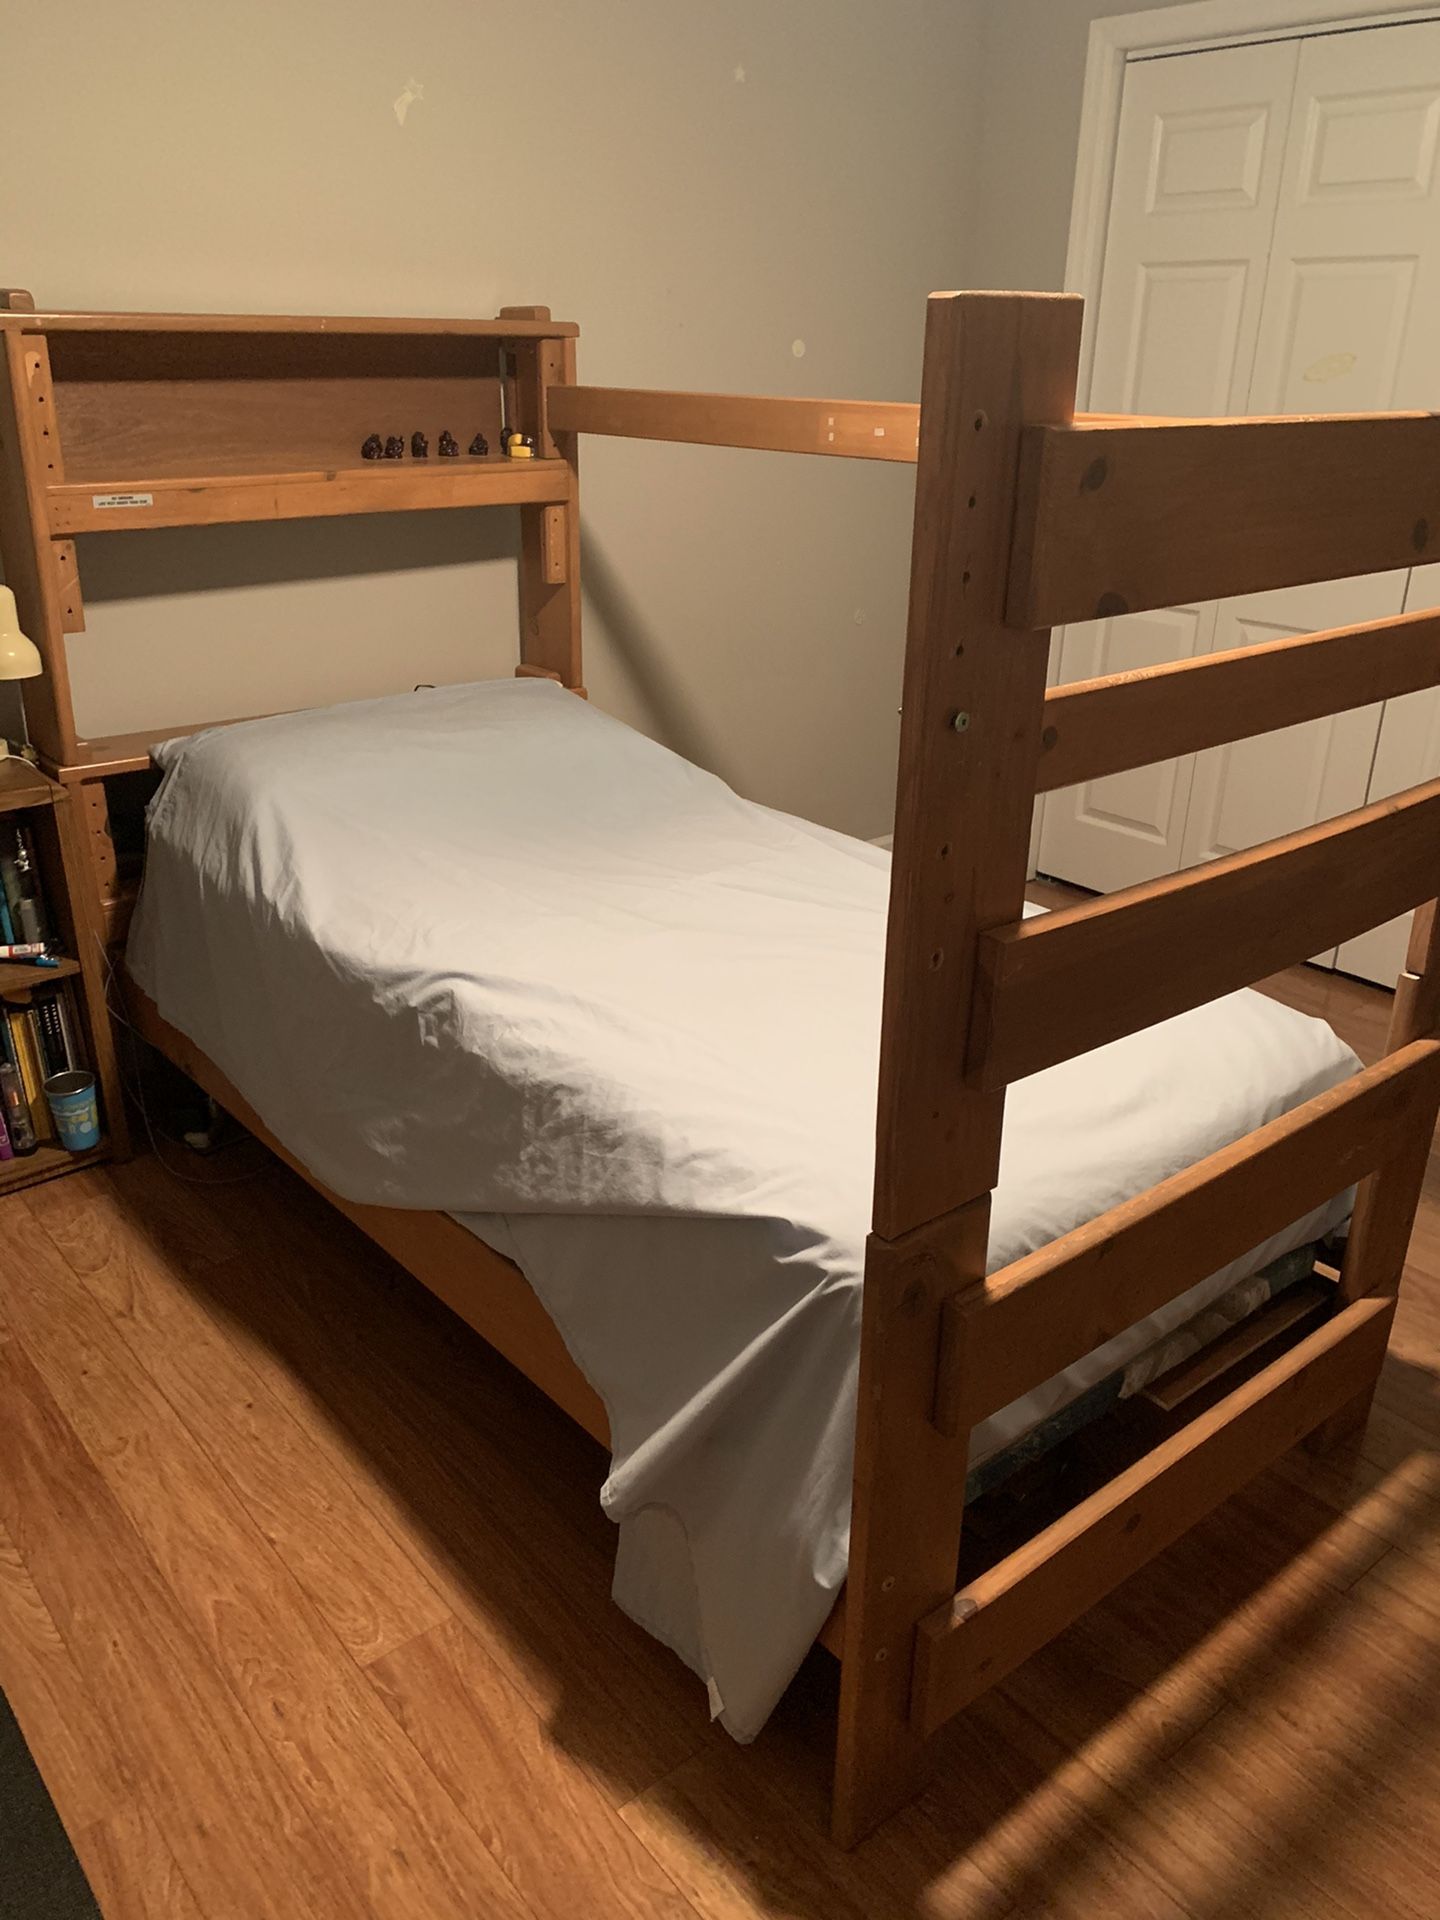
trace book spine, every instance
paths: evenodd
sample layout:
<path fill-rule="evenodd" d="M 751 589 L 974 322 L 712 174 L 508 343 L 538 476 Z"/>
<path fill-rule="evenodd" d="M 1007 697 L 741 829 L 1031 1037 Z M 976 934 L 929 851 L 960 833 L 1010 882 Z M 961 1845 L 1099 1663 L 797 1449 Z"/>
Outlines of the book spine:
<path fill-rule="evenodd" d="M 35 1149 L 37 1142 L 19 1070 L 8 1062 L 0 1066 L 0 1105 L 3 1109 L 12 1152 L 16 1154 L 27 1154 Z"/>
<path fill-rule="evenodd" d="M 65 1071 L 69 1063 L 56 993 L 52 990 L 42 993 L 37 991 L 32 996 L 32 1005 L 39 1042 L 42 1067 L 46 1076 Z"/>
<path fill-rule="evenodd" d="M 43 1143 L 55 1139 L 55 1129 L 43 1093 L 43 1073 L 36 1026 L 33 1009 L 7 1009 L 12 1039 L 19 1062 L 19 1069 L 32 1127 L 37 1139 Z"/>
<path fill-rule="evenodd" d="M 10 945 L 15 943 L 14 928 L 7 897 L 0 886 L 0 944 Z"/>
<path fill-rule="evenodd" d="M 5 1118 L 3 1098 L 0 1098 L 0 1163 L 14 1159 L 14 1154 Z"/>
<path fill-rule="evenodd" d="M 61 1029 L 65 1065 L 66 1069 L 75 1069 L 82 1064 L 79 1048 L 77 1044 L 74 1007 L 68 982 L 55 995 L 55 1004 Z"/>
<path fill-rule="evenodd" d="M 27 827 L 18 824 L 15 831 L 16 846 L 15 865 L 22 896 L 18 904 L 12 903 L 12 918 L 23 928 L 18 937 L 23 941 L 47 941 L 49 937 L 49 918 L 45 903 L 31 835 Z"/>

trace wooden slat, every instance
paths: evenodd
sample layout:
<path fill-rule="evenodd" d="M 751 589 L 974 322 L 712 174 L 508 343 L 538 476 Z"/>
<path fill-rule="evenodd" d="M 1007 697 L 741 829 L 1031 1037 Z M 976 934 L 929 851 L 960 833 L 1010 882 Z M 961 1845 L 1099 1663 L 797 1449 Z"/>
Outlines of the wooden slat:
<path fill-rule="evenodd" d="M 991 1276 L 981 1288 L 957 1293 L 946 1310 L 936 1401 L 936 1424 L 946 1433 L 962 1433 L 1081 1358 L 1393 1158 L 1413 1136 L 1428 1142 L 1440 1093 L 1440 1041 L 1421 1039 Z"/>
<path fill-rule="evenodd" d="M 1109 675 L 1058 687 L 1047 698 L 1036 789 L 1047 792 L 1330 715 L 1440 684 L 1440 612 L 1428 610 Z"/>
<path fill-rule="evenodd" d="M 993 1089 L 1223 995 L 1365 931 L 1434 896 L 1440 872 L 1440 778 L 1379 802 L 1250 850 L 982 935 L 967 1071 L 976 1087 Z"/>
<path fill-rule="evenodd" d="M 257 474 L 96 480 L 47 488 L 49 531 L 53 535 L 180 526 L 478 506 L 568 501 L 571 471 L 563 461 L 512 462 L 494 459 L 470 461 L 378 464 L 362 468 Z M 115 507 L 94 504 L 116 494 L 142 496 L 142 504 Z"/>
<path fill-rule="evenodd" d="M 1020 424 L 1026 417 L 1067 417 L 1073 402 L 1080 304 L 1066 297 L 937 295 L 928 304 L 923 382 L 924 431 L 917 482 L 896 833 L 888 927 L 874 1223 L 866 1258 L 852 1523 L 833 1818 L 836 1837 L 850 1845 L 902 1802 L 927 1761 L 908 1725 L 908 1677 L 916 1621 L 953 1586 L 965 1473 L 965 1442 L 942 1439 L 930 1421 L 941 1304 L 947 1293 L 984 1275 L 989 1200 L 998 1154 L 1002 1099 L 969 1094 L 958 1073 L 977 928 L 1019 911 L 1027 868 L 1032 770 L 1044 691 L 1047 644 L 1042 636 L 1017 641 L 1000 623 Z M 968 732 L 952 727 L 957 709 L 975 716 Z"/>
<path fill-rule="evenodd" d="M 551 393 L 550 424 L 557 431 L 912 463 L 916 462 L 920 409 L 914 404 L 695 393 L 577 386 Z"/>
<path fill-rule="evenodd" d="M 1440 415 L 1415 413 L 1034 428 L 1026 436 L 1008 618 L 1014 626 L 1032 628 L 1412 565 L 1440 554 Z"/>
<path fill-rule="evenodd" d="M 1315 1276 L 1291 1287 L 1188 1358 L 1178 1363 L 1142 1390 L 1140 1399 L 1167 1415 L 1200 1410 L 1197 1401 L 1211 1395 L 1241 1367 L 1251 1371 L 1331 1316 L 1336 1300 L 1335 1284 Z"/>
<path fill-rule="evenodd" d="M 917 1733 L 926 1736 L 1060 1632 L 1345 1403 L 1372 1378 L 1383 1356 L 1394 1304 L 1386 1298 L 1358 1300 L 969 1586 L 922 1623 L 918 1636 L 912 1716 Z"/>
<path fill-rule="evenodd" d="M 60 540 L 51 542 L 51 549 L 59 578 L 61 612 L 63 631 L 67 633 L 85 632 L 85 621 L 76 548 L 73 540 Z"/>

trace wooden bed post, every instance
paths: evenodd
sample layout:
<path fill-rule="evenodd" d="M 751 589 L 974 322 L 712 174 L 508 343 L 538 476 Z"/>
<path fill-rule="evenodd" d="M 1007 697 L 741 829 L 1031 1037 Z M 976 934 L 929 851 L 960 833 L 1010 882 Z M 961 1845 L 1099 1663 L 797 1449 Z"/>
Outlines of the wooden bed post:
<path fill-rule="evenodd" d="M 990 1195 L 998 1169 L 1004 1094 L 974 1092 L 962 1081 L 979 932 L 1017 919 L 1023 903 L 1048 660 L 1049 632 L 1017 632 L 1004 624 L 1022 425 L 1072 421 L 1082 304 L 1075 296 L 941 293 L 928 301 L 894 857 L 887 941 L 873 1235 L 867 1244 L 855 1472 L 833 1819 L 836 1841 L 848 1847 L 913 1795 L 924 1772 L 925 1744 L 910 1728 L 910 1695 L 918 1622 L 954 1594 L 969 1435 L 943 1436 L 932 1420 L 945 1300 L 984 1278 Z"/>
<path fill-rule="evenodd" d="M 546 398 L 552 385 L 574 385 L 576 369 L 575 342 L 570 337 L 522 341 L 512 349 L 516 370 L 514 389 L 520 429 L 533 435 L 540 458 L 564 458 L 570 469 L 569 503 L 521 506 L 520 607 L 522 665 L 557 675 L 567 688 L 582 688 L 577 434 L 551 432 Z M 503 307 L 498 318 L 548 321 L 552 316 L 545 306 Z"/>
<path fill-rule="evenodd" d="M 21 624 L 41 653 L 45 671 L 41 678 L 25 683 L 24 701 L 29 732 L 37 748 L 55 764 L 75 757 L 76 735 L 65 645 L 66 616 L 60 557 L 51 536 L 45 488 L 64 477 L 55 413 L 48 345 L 43 333 L 6 329 L 3 340 L 4 366 L 0 373 L 0 549 L 6 581 L 14 591 Z M 32 313 L 34 303 L 17 289 L 5 295 L 5 310 Z"/>
<path fill-rule="evenodd" d="M 1432 1144 L 1433 1126 L 1418 1130 L 1408 1149 L 1360 1183 L 1343 1261 L 1339 1291 L 1342 1305 L 1373 1294 L 1397 1297 Z M 1414 913 L 1405 967 L 1399 975 L 1386 1044 L 1387 1055 L 1418 1040 L 1440 1036 L 1440 913 L 1432 900 Z M 1365 1389 L 1310 1433 L 1305 1443 L 1308 1451 L 1322 1455 L 1358 1437 L 1367 1423 L 1379 1379 L 1379 1368 Z"/>

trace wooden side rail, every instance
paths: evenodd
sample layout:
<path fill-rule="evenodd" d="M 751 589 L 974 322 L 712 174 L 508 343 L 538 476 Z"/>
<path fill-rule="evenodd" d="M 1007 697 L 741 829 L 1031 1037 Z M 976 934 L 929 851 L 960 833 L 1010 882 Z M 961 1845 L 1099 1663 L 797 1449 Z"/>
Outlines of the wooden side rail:
<path fill-rule="evenodd" d="M 934 1423 L 946 1435 L 958 1436 L 1340 1192 L 1394 1159 L 1415 1137 L 1428 1138 L 1440 1100 L 1440 1040 L 1424 1039 L 1405 1048 L 953 1297 L 944 1312 Z"/>
<path fill-rule="evenodd" d="M 552 430 L 742 448 L 916 463 L 920 408 L 914 404 L 713 394 L 576 386 L 551 392 L 547 405 Z"/>
<path fill-rule="evenodd" d="M 1373 1380 L 1383 1356 L 1395 1302 L 1386 1296 L 1358 1298 L 1319 1329 L 937 1609 L 918 1628 L 911 1708 L 912 1726 L 924 1738 L 1089 1609 L 1277 1458 L 1353 1399 Z"/>
<path fill-rule="evenodd" d="M 1283 728 L 1440 684 L 1440 612 L 1427 610 L 1110 675 L 1058 687 L 1046 699 L 1036 788 L 1042 793 Z"/>
<path fill-rule="evenodd" d="M 1436 897 L 1440 869 L 1440 778 L 1254 849 L 981 935 L 967 1072 L 970 1085 L 991 1090 L 1236 990 Z"/>
<path fill-rule="evenodd" d="M 1440 556 L 1440 414 L 1379 414 L 1325 417 L 1031 427 L 1024 437 L 1007 621 L 1026 629 L 1401 567 Z"/>

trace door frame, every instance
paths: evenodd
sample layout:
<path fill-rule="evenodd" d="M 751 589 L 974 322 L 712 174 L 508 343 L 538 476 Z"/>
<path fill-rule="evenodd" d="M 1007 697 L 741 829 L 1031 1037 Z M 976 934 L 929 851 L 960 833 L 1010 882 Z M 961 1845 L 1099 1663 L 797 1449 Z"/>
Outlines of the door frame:
<path fill-rule="evenodd" d="M 1408 24 L 1440 18 L 1440 0 L 1398 7 L 1389 0 L 1188 0 L 1184 3 L 1094 19 L 1089 32 L 1063 290 L 1081 294 L 1085 300 L 1077 388 L 1077 408 L 1089 407 L 1094 357 L 1094 320 L 1098 314 L 1126 65 L 1133 60 L 1328 31 Z M 1050 795 L 1037 805 L 1031 839 L 1030 874 L 1037 873 L 1044 814 Z M 1058 648 L 1051 662 L 1052 680 L 1058 671 Z"/>

